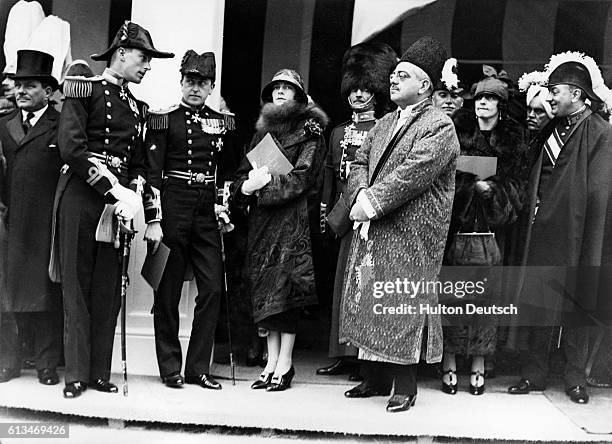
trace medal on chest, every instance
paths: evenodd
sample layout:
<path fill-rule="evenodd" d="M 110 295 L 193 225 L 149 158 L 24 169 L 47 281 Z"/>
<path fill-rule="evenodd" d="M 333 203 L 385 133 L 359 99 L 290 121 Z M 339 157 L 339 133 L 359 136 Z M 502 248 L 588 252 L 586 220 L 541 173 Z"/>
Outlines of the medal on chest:
<path fill-rule="evenodd" d="M 350 166 L 352 162 L 347 160 L 348 154 L 347 149 L 350 147 L 360 147 L 363 143 L 367 135 L 367 131 L 356 130 L 355 124 L 354 122 L 344 128 L 344 135 L 340 143 L 342 150 L 340 162 L 340 180 L 347 180 L 350 172 Z"/>

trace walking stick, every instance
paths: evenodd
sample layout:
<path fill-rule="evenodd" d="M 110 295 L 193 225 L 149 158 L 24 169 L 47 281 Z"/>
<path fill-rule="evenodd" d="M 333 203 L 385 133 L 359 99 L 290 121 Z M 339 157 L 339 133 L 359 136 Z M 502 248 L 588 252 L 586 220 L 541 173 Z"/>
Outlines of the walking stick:
<path fill-rule="evenodd" d="M 224 289 L 226 310 L 226 322 L 228 335 L 230 367 L 231 373 L 232 385 L 235 385 L 235 364 L 233 355 L 233 351 L 231 329 L 229 299 L 227 279 L 226 264 L 226 259 L 224 243 L 224 235 L 222 229 L 220 233 L 223 274 Z"/>
<path fill-rule="evenodd" d="M 127 309 L 126 305 L 127 289 L 129 282 L 128 270 L 131 242 L 134 236 L 135 232 L 132 228 L 124 223 L 122 218 L 118 218 L 118 225 L 114 248 L 119 249 L 123 242 L 123 246 L 121 260 L 121 345 L 121 354 L 123 378 L 123 386 L 122 388 L 124 397 L 128 395 L 127 366 L 127 361 L 126 356 L 127 352 L 126 341 L 126 319 Z M 132 221 L 128 221 L 129 225 L 132 225 Z"/>
<path fill-rule="evenodd" d="M 228 286 L 227 282 L 226 259 L 224 240 L 224 232 L 229 232 L 234 228 L 229 219 L 229 217 L 226 213 L 217 215 L 220 238 L 223 274 L 223 278 L 226 310 L 226 323 L 228 335 L 229 349 L 230 369 L 231 373 L 232 385 L 235 385 L 235 365 L 233 353 L 233 349 L 231 332 L 230 311 Z M 217 189 L 217 199 L 220 200 L 222 206 L 227 206 L 227 199 L 229 196 L 229 187 L 232 182 L 226 181 L 224 184 L 223 188 Z"/>

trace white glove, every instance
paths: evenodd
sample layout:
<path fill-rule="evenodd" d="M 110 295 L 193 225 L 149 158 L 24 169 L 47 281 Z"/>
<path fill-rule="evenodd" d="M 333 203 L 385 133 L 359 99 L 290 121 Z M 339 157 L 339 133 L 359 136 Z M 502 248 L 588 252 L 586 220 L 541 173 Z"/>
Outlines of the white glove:
<path fill-rule="evenodd" d="M 243 194 L 249 195 L 258 190 L 262 188 L 266 185 L 271 181 L 271 174 L 270 174 L 267 166 L 261 167 L 259 169 L 254 161 L 253 165 L 253 169 L 249 172 L 248 179 L 243 182 L 242 189 Z"/>
<path fill-rule="evenodd" d="M 141 207 L 142 203 L 141 198 L 133 191 L 117 183 L 111 188 L 110 192 L 118 201 L 116 208 L 115 213 L 127 220 L 132 220 Z"/>

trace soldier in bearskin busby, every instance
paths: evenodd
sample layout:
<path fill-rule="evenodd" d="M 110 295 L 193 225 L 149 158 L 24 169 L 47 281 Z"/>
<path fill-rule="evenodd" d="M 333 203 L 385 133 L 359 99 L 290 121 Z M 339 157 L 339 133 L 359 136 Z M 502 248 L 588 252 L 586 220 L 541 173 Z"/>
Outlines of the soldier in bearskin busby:
<path fill-rule="evenodd" d="M 356 152 L 363 142 L 368 132 L 375 124 L 377 120 L 394 107 L 389 98 L 389 76 L 397 61 L 397 55 L 393 49 L 385 43 L 375 42 L 357 44 L 347 50 L 343 57 L 341 96 L 352 112 L 351 119 L 335 127 L 330 136 L 328 153 L 326 158 L 321 206 L 321 232 L 331 231 L 334 243 L 339 244 L 339 254 L 336 271 L 332 309 L 332 321 L 330 335 L 329 356 L 337 359 L 332 365 L 317 369 L 317 375 L 333 375 L 350 373 L 350 380 L 359 380 L 358 369 L 355 361 L 349 358 L 357 356 L 357 349 L 349 345 L 339 345 L 338 340 L 338 320 L 343 276 L 349 247 L 352 236 L 352 229 L 345 233 L 335 233 L 326 223 L 326 216 L 343 196 L 350 171 L 351 164 L 354 160 Z"/>

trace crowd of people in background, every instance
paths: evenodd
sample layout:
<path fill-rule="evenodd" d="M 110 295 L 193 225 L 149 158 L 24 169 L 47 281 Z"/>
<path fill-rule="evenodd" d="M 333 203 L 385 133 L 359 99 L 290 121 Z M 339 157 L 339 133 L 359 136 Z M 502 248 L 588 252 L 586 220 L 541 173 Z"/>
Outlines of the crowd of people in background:
<path fill-rule="evenodd" d="M 514 301 L 528 302 L 531 321 L 510 329 L 522 345 L 521 380 L 507 389 L 511 395 L 546 389 L 551 345 L 559 339 L 565 352 L 565 390 L 572 402 L 588 403 L 587 385 L 612 386 L 612 379 L 592 377 L 593 335 L 605 335 L 611 318 L 605 271 L 612 262 L 612 173 L 612 128 L 608 120 L 612 97 L 595 62 L 585 54 L 570 52 L 553 56 L 541 72 L 526 73 L 516 84 L 506 73 L 485 65 L 482 79 L 469 86 L 460 80 L 443 44 L 430 37 L 419 38 L 400 57 L 385 43 L 369 42 L 350 47 L 344 55 L 339 97 L 351 112 L 351 119 L 331 129 L 327 115 L 307 93 L 301 74 L 285 66 L 261 89 L 261 109 L 250 143 L 241 148 L 235 136 L 237 118 L 206 105 L 217 77 L 214 53 L 185 52 L 180 67 L 178 104 L 163 110 L 151 110 L 130 92 L 129 83 L 139 84 L 151 68 L 151 58 L 174 58 L 174 54 L 156 49 L 148 31 L 133 22 L 124 22 L 108 49 L 91 57 L 109 66 L 96 76 L 82 60 L 71 64 L 61 85 L 52 74 L 53 56 L 37 50 L 18 50 L 16 69 L 5 76 L 0 125 L 1 265 L 0 383 L 19 377 L 26 358 L 31 358 L 41 384 L 59 384 L 58 367 L 65 362 L 64 398 L 76 398 L 88 389 L 112 393 L 119 390 L 110 380 L 113 340 L 120 304 L 121 264 L 119 235 L 109 242 L 98 238 L 97 225 L 110 204 L 120 230 L 127 232 L 140 207 L 144 208 L 149 256 L 169 248 L 168 259 L 153 295 L 155 346 L 161 382 L 172 389 L 191 383 L 214 391 L 222 388 L 209 371 L 224 285 L 224 233 L 243 230 L 244 246 L 228 254 L 244 258 L 232 272 L 245 282 L 228 290 L 249 308 L 247 364 L 262 364 L 264 370 L 250 388 L 271 392 L 289 389 L 295 374 L 293 351 L 301 317 L 317 301 L 315 236 L 325 235 L 325 255 L 332 256 L 335 267 L 329 339 L 331 365 L 316 370 L 319 376 L 346 374 L 359 384 L 344 393 L 348 399 L 390 395 L 387 412 L 406 411 L 416 404 L 418 363 L 437 363 L 442 392 L 452 396 L 458 392 L 458 356 L 469 360 L 469 394 L 484 395 L 487 378 L 494 376 L 499 334 L 509 335 L 494 316 L 476 316 L 443 326 L 441 314 L 431 311 L 399 315 L 376 313 L 372 285 L 401 278 L 413 282 L 436 282 L 442 267 L 509 267 L 518 284 L 487 287 L 484 306 L 510 292 Z M 194 278 L 198 289 L 185 365 L 179 339 L 179 304 L 185 278 Z M 257 164 L 250 155 L 270 140 L 292 168 L 283 172 L 275 165 Z M 396 298 L 394 304 L 438 306 L 438 294 L 422 291 Z M 32 356 L 22 356 L 23 337 L 35 324 Z M 494 167 L 484 176 L 465 164 L 474 158 Z M 60 87 L 63 96 L 60 114 L 51 96 Z M 597 285 L 583 286 L 586 272 Z"/>

